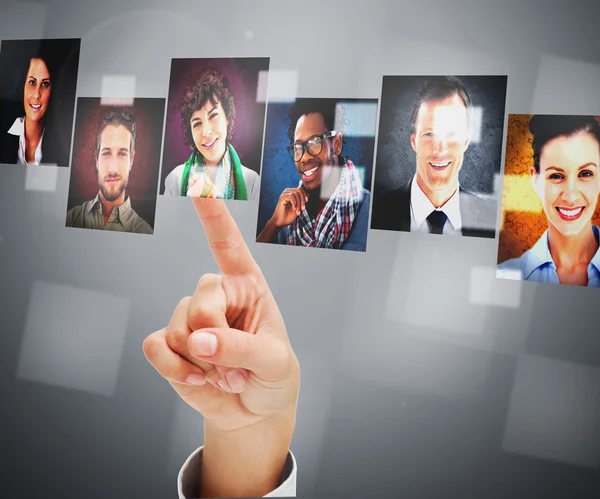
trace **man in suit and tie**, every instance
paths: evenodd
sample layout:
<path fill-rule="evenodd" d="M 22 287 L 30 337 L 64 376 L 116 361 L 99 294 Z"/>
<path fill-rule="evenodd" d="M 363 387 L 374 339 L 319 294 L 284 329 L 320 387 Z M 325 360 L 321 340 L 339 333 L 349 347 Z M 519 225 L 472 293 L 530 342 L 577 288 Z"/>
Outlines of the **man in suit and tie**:
<path fill-rule="evenodd" d="M 469 192 L 460 186 L 458 177 L 470 139 L 472 124 L 472 101 L 464 84 L 457 77 L 432 77 L 423 86 L 414 105 L 411 117 L 410 143 L 416 154 L 416 173 L 407 184 L 380 196 L 375 196 L 373 202 L 371 228 L 376 229 L 495 238 L 497 202 Z"/>

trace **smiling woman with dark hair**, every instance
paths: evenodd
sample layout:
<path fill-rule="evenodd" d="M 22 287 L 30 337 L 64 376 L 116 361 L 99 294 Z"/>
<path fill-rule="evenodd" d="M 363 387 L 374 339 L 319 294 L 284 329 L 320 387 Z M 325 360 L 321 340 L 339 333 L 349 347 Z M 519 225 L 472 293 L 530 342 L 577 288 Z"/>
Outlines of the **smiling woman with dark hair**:
<path fill-rule="evenodd" d="M 534 189 L 541 200 L 548 220 L 548 229 L 531 249 L 518 258 L 508 260 L 498 266 L 498 277 L 509 277 L 508 273 L 519 273 L 522 280 L 593 287 L 600 287 L 600 229 L 591 223 L 600 191 L 600 126 L 593 116 L 566 116 L 536 115 L 531 119 L 529 127 L 533 137 L 532 145 L 533 159 L 530 174 Z"/>
<path fill-rule="evenodd" d="M 79 40 L 22 40 L 3 42 L 0 66 L 2 104 L 0 112 L 2 116 L 2 129 L 0 135 L 0 162 L 8 164 L 35 165 L 42 164 L 68 166 L 73 109 L 78 65 Z"/>
<path fill-rule="evenodd" d="M 44 152 L 46 148 L 43 140 L 45 135 L 47 118 L 51 107 L 52 83 L 53 79 L 49 65 L 43 56 L 36 56 L 29 58 L 27 70 L 23 78 L 22 115 L 18 116 L 7 131 L 2 149 L 2 163 L 8 163 L 26 165 L 37 165 L 41 163 L 43 157 L 45 163 L 49 162 L 47 156 Z"/>
<path fill-rule="evenodd" d="M 165 195 L 181 196 L 196 195 L 201 197 L 244 200 L 258 200 L 260 183 L 259 174 L 242 165 L 238 155 L 231 143 L 235 121 L 235 99 L 227 80 L 222 74 L 210 69 L 205 69 L 188 86 L 183 94 L 180 105 L 182 124 L 182 134 L 185 142 L 192 150 L 191 155 L 185 163 L 176 167 L 165 179 Z"/>

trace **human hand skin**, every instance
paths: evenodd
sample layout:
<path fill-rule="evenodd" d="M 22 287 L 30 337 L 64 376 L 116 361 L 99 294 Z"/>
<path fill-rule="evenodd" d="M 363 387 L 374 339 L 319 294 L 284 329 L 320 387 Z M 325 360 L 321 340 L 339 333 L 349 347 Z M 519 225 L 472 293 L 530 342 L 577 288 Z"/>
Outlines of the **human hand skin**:
<path fill-rule="evenodd" d="M 189 181 L 188 189 L 191 197 L 213 198 L 222 197 L 222 195 L 220 191 L 210 179 L 207 174 L 202 174 L 193 176 Z"/>
<path fill-rule="evenodd" d="M 297 188 L 286 188 L 280 196 L 272 217 L 267 223 L 257 238 L 257 242 L 271 242 L 275 233 L 280 229 L 294 222 L 306 205 L 308 201 L 308 195 L 302 186 Z"/>
<path fill-rule="evenodd" d="M 144 340 L 143 349 L 148 360 L 186 402 L 204 416 L 204 442 L 201 479 L 201 497 L 261 497 L 278 487 L 280 475 L 287 456 L 294 428 L 300 380 L 300 367 L 289 340 L 281 313 L 258 265 L 253 258 L 236 224 L 223 200 L 192 197 L 193 202 L 222 275 L 205 274 L 201 277 L 193 296 L 184 298 L 179 302 L 167 327 L 153 333 Z"/>

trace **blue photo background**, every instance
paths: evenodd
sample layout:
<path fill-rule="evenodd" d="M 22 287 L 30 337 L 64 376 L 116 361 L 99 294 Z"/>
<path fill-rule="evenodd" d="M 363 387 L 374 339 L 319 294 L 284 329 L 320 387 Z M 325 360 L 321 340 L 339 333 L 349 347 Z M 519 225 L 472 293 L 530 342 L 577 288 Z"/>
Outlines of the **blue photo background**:
<path fill-rule="evenodd" d="M 295 166 L 286 148 L 290 143 L 287 133 L 288 129 L 288 114 L 294 102 L 268 103 L 267 116 L 261 176 L 261 184 L 257 232 L 258 236 L 273 213 L 279 197 L 285 188 L 298 186 L 300 179 Z M 336 101 L 340 107 L 343 126 L 342 134 L 344 138 L 342 156 L 348 157 L 360 171 L 364 188 L 371 191 L 378 104 L 378 99 L 323 99 Z M 336 115 L 336 129 L 338 121 L 338 115 Z"/>

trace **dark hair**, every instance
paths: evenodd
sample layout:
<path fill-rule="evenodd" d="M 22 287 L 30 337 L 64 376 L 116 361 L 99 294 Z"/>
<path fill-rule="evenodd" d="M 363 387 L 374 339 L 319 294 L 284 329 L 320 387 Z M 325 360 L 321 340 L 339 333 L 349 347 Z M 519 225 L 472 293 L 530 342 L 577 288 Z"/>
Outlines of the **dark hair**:
<path fill-rule="evenodd" d="M 335 129 L 336 123 L 336 112 L 340 114 L 341 110 L 337 106 L 339 102 L 337 99 L 321 98 L 299 98 L 292 105 L 288 114 L 288 136 L 290 144 L 294 142 L 295 130 L 298 121 L 302 116 L 314 113 L 319 114 L 323 117 L 324 123 L 327 131 L 331 131 Z M 342 121 L 342 117 L 338 116 L 338 123 Z M 343 130 L 336 130 L 341 133 L 343 139 Z"/>
<path fill-rule="evenodd" d="M 235 99 L 226 77 L 214 70 L 210 69 L 204 69 L 189 83 L 182 96 L 179 107 L 182 119 L 181 128 L 185 143 L 193 149 L 197 150 L 194 142 L 190 124 L 190 120 L 193 113 L 202 108 L 209 100 L 215 106 L 219 101 L 222 106 L 229 124 L 228 126 L 227 141 L 231 141 L 234 129 L 236 112 L 235 103 Z"/>
<path fill-rule="evenodd" d="M 42 45 L 26 51 L 22 59 L 21 64 L 18 70 L 19 78 L 18 86 L 16 90 L 20 107 L 21 113 L 25 113 L 23 97 L 23 90 L 27 82 L 27 78 L 32 61 L 36 59 L 42 60 L 46 66 L 50 75 L 50 95 L 47 109 L 43 119 L 45 126 L 53 121 L 53 117 L 56 113 L 56 109 L 60 101 L 58 89 L 60 86 L 58 82 L 60 71 L 60 65 L 52 53 L 51 47 L 46 45 Z"/>
<path fill-rule="evenodd" d="M 51 90 L 47 110 L 43 120 L 45 129 L 42 147 L 43 162 L 56 163 L 62 165 L 68 165 L 70 148 L 79 61 L 80 39 L 44 39 L 42 40 L 10 40 L 2 42 L 2 51 L 0 55 L 0 97 L 3 101 L 0 111 L 2 126 L 24 115 L 23 93 L 32 58 L 43 60 L 50 74 L 51 82 Z"/>
<path fill-rule="evenodd" d="M 452 76 L 440 76 L 429 78 L 421 89 L 415 102 L 411 116 L 411 126 L 410 133 L 416 133 L 416 123 L 419 111 L 423 103 L 431 101 L 444 99 L 457 94 L 462 101 L 470 114 L 472 105 L 472 101 L 466 87 L 462 81 L 456 77 Z"/>
<path fill-rule="evenodd" d="M 130 157 L 133 157 L 135 153 L 135 144 L 137 132 L 136 121 L 136 117 L 134 111 L 129 108 L 110 108 L 103 111 L 99 125 L 96 140 L 95 158 L 98 158 L 100 151 L 102 133 L 107 126 L 123 126 L 131 133 L 130 150 Z"/>
<path fill-rule="evenodd" d="M 540 157 L 544 146 L 552 139 L 563 136 L 569 137 L 579 133 L 587 133 L 593 136 L 597 140 L 600 148 L 600 125 L 596 119 L 592 116 L 543 115 L 534 115 L 531 119 L 529 125 L 529 130 L 533 136 L 532 144 L 534 168 L 538 174 L 540 171 Z"/>

